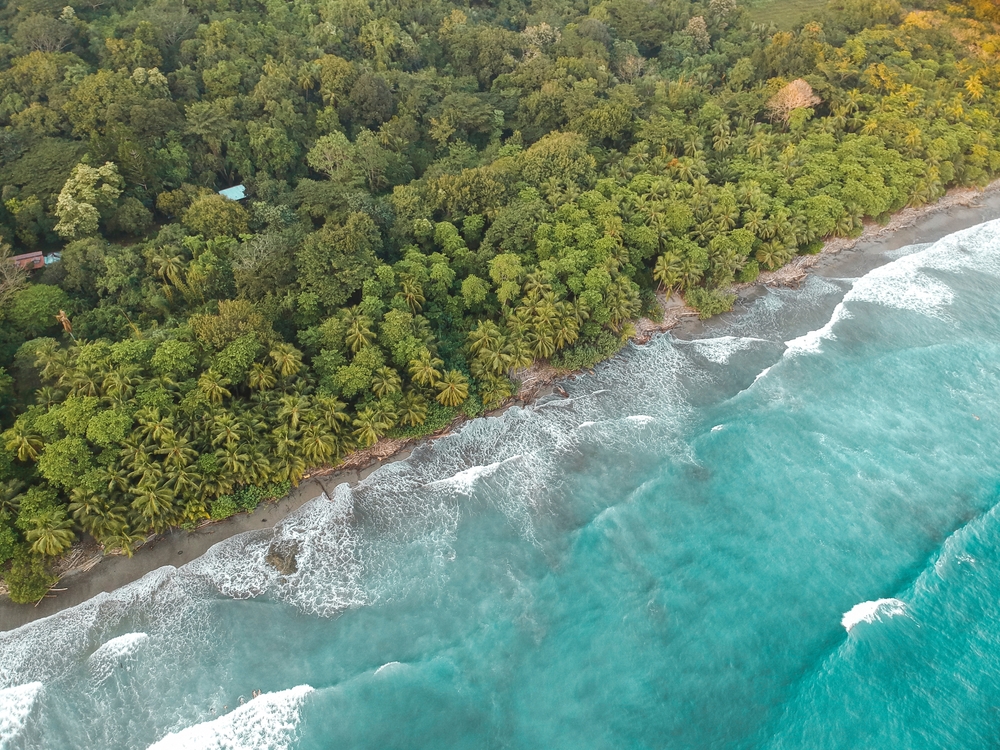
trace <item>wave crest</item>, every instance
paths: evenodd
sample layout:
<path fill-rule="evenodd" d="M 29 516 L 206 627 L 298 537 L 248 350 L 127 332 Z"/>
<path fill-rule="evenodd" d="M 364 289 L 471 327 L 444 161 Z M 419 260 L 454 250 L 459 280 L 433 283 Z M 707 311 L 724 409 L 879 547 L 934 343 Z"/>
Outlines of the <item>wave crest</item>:
<path fill-rule="evenodd" d="M 908 614 L 905 603 L 899 599 L 891 598 L 885 598 L 872 601 L 866 601 L 858 604 L 842 616 L 841 624 L 849 634 L 856 625 L 863 622 L 868 623 L 880 622 L 885 618 Z"/>
<path fill-rule="evenodd" d="M 198 724 L 168 735 L 150 746 L 148 750 L 288 750 L 296 738 L 300 709 L 305 699 L 314 689 L 308 685 L 301 685 L 284 691 L 263 694 L 229 713 L 216 719 Z"/>

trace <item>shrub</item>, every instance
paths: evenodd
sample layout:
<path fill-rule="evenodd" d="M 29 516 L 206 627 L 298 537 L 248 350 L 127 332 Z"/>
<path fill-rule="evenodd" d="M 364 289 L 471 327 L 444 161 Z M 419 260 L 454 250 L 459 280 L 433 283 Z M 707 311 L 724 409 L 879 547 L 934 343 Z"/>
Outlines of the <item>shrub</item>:
<path fill-rule="evenodd" d="M 239 489 L 233 496 L 236 506 L 241 510 L 251 512 L 265 499 L 266 495 L 264 490 L 255 486 L 249 486 Z"/>
<path fill-rule="evenodd" d="M 757 280 L 760 272 L 760 266 L 756 260 L 749 260 L 744 266 L 737 275 L 737 280 L 742 283 L 752 283 Z"/>
<path fill-rule="evenodd" d="M 685 293 L 685 302 L 699 312 L 700 319 L 706 319 L 718 314 L 731 311 L 736 298 L 736 294 L 727 294 L 714 290 L 709 290 L 696 286 Z"/>
<path fill-rule="evenodd" d="M 288 479 L 280 482 L 274 483 L 267 486 L 264 491 L 266 500 L 276 500 L 282 498 L 290 492 L 292 485 Z"/>
<path fill-rule="evenodd" d="M 559 352 L 550 359 L 550 363 L 557 368 L 571 370 L 588 369 L 618 353 L 624 347 L 625 343 L 623 339 L 609 331 L 602 331 L 594 338 L 579 342 Z"/>
<path fill-rule="evenodd" d="M 59 578 L 50 572 L 44 559 L 40 556 L 31 554 L 26 549 L 20 549 L 15 553 L 10 568 L 4 576 L 7 584 L 11 600 L 20 604 L 39 601 Z"/>
<path fill-rule="evenodd" d="M 214 520 L 223 520 L 232 516 L 239 512 L 239 508 L 235 499 L 232 495 L 224 495 L 215 499 L 211 504 L 210 516 Z"/>

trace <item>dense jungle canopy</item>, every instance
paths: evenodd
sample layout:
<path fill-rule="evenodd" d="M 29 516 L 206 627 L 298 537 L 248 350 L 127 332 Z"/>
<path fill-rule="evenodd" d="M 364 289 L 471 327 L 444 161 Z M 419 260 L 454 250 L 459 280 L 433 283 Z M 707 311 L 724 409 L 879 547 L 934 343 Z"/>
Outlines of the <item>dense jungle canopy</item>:
<path fill-rule="evenodd" d="M 991 2 L 840 0 L 791 32 L 754 24 L 736 0 L 516 0 L 463 4 L 439 0 L 79 0 L 15 0 L 0 11 L 0 377 L 5 434 L 0 442 L 0 563 L 13 599 L 35 600 L 50 586 L 49 563 L 84 534 L 128 552 L 147 534 L 229 515 L 287 491 L 311 467 L 328 465 L 386 435 L 421 435 L 509 398 L 518 372 L 538 359 L 566 368 L 588 367 L 618 351 L 632 334 L 632 319 L 658 315 L 657 288 L 681 295 L 706 316 L 731 307 L 730 285 L 819 249 L 825 237 L 859 232 L 862 221 L 933 201 L 954 185 L 984 185 L 1000 170 L 997 7 Z M 28 275 L 9 256 L 38 250 L 62 259 Z M 216 191 L 245 183 L 247 199 L 231 201 Z"/>

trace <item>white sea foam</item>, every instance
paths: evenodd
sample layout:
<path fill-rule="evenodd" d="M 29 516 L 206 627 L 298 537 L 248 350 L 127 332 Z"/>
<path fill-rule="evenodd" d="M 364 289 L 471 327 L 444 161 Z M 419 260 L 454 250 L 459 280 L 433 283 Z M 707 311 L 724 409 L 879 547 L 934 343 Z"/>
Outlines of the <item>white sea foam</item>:
<path fill-rule="evenodd" d="M 825 325 L 818 329 L 809 332 L 803 335 L 785 342 L 787 354 L 792 355 L 812 353 L 820 353 L 822 341 L 836 338 L 833 329 L 838 322 L 851 317 L 849 312 L 845 308 L 844 303 L 840 302 L 835 308 L 830 318 Z M 757 379 L 767 372 L 766 369 Z"/>
<path fill-rule="evenodd" d="M 841 624 L 849 632 L 860 622 L 870 623 L 897 616 L 907 614 L 906 604 L 902 601 L 894 598 L 887 598 L 871 601 L 866 601 L 856 605 L 842 616 Z"/>
<path fill-rule="evenodd" d="M 401 662 L 397 661 L 392 661 L 382 665 L 377 669 L 375 670 L 374 675 L 376 676 L 384 672 L 388 672 L 395 671 L 400 668 L 404 666 Z"/>
<path fill-rule="evenodd" d="M 0 690 L 0 749 L 8 747 L 9 743 L 18 737 L 24 729 L 43 686 L 41 682 L 37 681 Z"/>
<path fill-rule="evenodd" d="M 111 676 L 114 672 L 116 667 L 121 666 L 126 660 L 130 660 L 136 653 L 149 639 L 148 634 L 143 632 L 134 632 L 122 635 L 112 639 L 98 647 L 88 659 L 88 663 L 96 678 L 101 681 Z"/>
<path fill-rule="evenodd" d="M 864 301 L 894 308 L 908 310 L 934 317 L 944 317 L 943 308 L 952 303 L 954 294 L 948 285 L 927 271 L 942 271 L 956 273 L 972 270 L 991 275 L 1000 275 L 1000 249 L 996 240 L 1000 221 L 992 221 L 958 232 L 915 252 L 908 253 L 888 264 L 875 269 L 859 279 L 845 297 L 844 302 Z"/>
<path fill-rule="evenodd" d="M 750 349 L 762 342 L 766 343 L 766 340 L 750 337 L 740 337 L 727 335 L 718 337 L 698 339 L 687 342 L 700 356 L 716 364 L 726 364 L 734 353 Z"/>
<path fill-rule="evenodd" d="M 632 415 L 625 418 L 627 421 L 635 423 L 641 425 L 645 425 L 651 423 L 655 419 L 648 415 Z"/>
<path fill-rule="evenodd" d="M 753 382 L 755 383 L 763 378 L 767 376 L 771 369 L 771 365 L 760 372 L 755 378 Z"/>
<path fill-rule="evenodd" d="M 308 684 L 283 691 L 263 694 L 229 713 L 214 720 L 197 724 L 168 735 L 150 746 L 150 750 L 288 750 L 296 738 L 302 703 L 313 690 Z"/>
<path fill-rule="evenodd" d="M 474 466 L 463 470 L 448 478 L 428 483 L 427 487 L 441 488 L 445 487 L 464 494 L 469 494 L 477 481 L 494 473 L 502 466 L 522 458 L 521 454 L 516 454 L 501 461 L 494 462 L 484 466 Z"/>
<path fill-rule="evenodd" d="M 578 425 L 578 429 L 580 429 L 592 426 L 597 423 L 593 421 L 584 421 Z"/>

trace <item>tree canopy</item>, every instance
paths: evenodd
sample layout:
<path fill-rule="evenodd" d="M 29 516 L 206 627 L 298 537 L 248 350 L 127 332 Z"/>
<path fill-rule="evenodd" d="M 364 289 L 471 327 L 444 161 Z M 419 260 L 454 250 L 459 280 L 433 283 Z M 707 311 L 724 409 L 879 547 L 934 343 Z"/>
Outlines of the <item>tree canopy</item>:
<path fill-rule="evenodd" d="M 500 403 L 514 392 L 517 373 L 538 359 L 566 368 L 589 366 L 621 349 L 640 314 L 656 314 L 657 289 L 680 294 L 706 315 L 729 309 L 731 284 L 818 249 L 824 238 L 859 233 L 863 221 L 936 200 L 952 185 L 983 185 L 1000 171 L 1000 72 L 994 4 L 834 0 L 823 14 L 789 32 L 754 24 L 735 0 L 688 0 L 458 4 L 445 0 L 395 4 L 372 0 L 188 0 L 105 0 L 70 6 L 39 2 L 8 4 L 0 12 L 0 397 L 4 431 L 0 449 L 0 560 L 13 596 L 39 597 L 50 580 L 44 565 L 84 534 L 126 552 L 149 533 L 221 517 L 284 492 L 312 467 L 333 463 L 387 435 L 416 435 Z M 35 250 L 61 253 L 62 260 L 26 277 L 9 256 Z M 216 191 L 244 183 L 248 199 L 233 202 Z"/>

